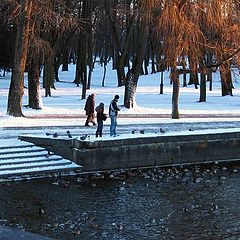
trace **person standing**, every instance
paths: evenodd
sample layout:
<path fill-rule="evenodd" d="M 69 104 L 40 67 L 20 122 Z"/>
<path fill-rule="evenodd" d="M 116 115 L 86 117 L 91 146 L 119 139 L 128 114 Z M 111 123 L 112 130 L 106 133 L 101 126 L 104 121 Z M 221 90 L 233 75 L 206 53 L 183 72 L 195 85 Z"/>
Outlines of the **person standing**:
<path fill-rule="evenodd" d="M 95 104 L 95 93 L 92 93 L 92 94 L 88 96 L 85 106 L 84 110 L 86 111 L 87 118 L 85 124 L 85 126 L 89 126 L 90 121 L 92 123 L 93 123 L 94 127 L 96 125 L 95 118 L 94 108 Z"/>
<path fill-rule="evenodd" d="M 104 103 L 100 103 L 96 108 L 95 111 L 96 109 L 97 115 L 97 124 L 98 124 L 96 132 L 96 139 L 99 135 L 99 137 L 102 137 L 103 124 L 103 120 L 104 122 L 107 118 L 106 114 L 104 114 Z"/>
<path fill-rule="evenodd" d="M 116 135 L 117 119 L 118 111 L 120 111 L 120 108 L 118 106 L 119 95 L 115 95 L 114 99 L 111 102 L 109 106 L 109 115 L 111 120 L 110 131 L 110 136 L 114 136 L 114 138 L 117 134 Z"/>

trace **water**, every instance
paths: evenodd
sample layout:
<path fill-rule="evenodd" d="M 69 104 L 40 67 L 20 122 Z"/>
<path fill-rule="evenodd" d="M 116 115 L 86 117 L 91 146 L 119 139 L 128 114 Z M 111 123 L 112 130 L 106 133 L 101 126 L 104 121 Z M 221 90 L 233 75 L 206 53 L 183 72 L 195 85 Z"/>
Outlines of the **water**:
<path fill-rule="evenodd" d="M 143 170 L 135 172 L 111 174 L 107 176 L 99 175 L 88 178 L 79 176 L 57 179 L 27 181 L 12 183 L 2 183 L 0 190 L 1 201 L 0 206 L 0 224 L 10 226 L 62 240 L 81 239 L 87 240 L 98 239 L 138 240 L 148 239 L 152 240 L 167 239 L 225 239 L 240 239 L 240 210 L 239 206 L 240 192 L 240 164 L 231 165 L 215 165 L 202 167 Z"/>

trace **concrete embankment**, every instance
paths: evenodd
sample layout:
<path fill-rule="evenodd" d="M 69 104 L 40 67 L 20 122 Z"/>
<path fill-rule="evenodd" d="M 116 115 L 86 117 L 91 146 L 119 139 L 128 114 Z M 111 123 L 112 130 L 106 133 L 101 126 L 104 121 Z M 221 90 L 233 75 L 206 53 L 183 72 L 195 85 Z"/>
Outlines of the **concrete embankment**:
<path fill-rule="evenodd" d="M 1 226 L 0 224 L 0 239 L 3 240 L 53 240 L 51 237 L 51 239 L 47 237 L 41 236 L 36 234 L 30 233 L 16 229 L 5 226 Z"/>
<path fill-rule="evenodd" d="M 240 132 L 234 132 L 228 131 L 220 133 L 198 132 L 198 134 L 193 133 L 186 135 L 179 133 L 176 135 L 169 135 L 145 136 L 139 135 L 132 138 L 123 138 L 119 137 L 111 139 L 99 139 L 90 140 L 68 139 L 59 137 L 55 138 L 36 136 L 19 136 L 21 140 L 30 142 L 44 147 L 65 158 L 69 159 L 82 166 L 84 172 L 91 171 L 122 169 L 148 167 L 158 166 L 209 163 L 217 161 L 236 161 L 240 160 Z"/>

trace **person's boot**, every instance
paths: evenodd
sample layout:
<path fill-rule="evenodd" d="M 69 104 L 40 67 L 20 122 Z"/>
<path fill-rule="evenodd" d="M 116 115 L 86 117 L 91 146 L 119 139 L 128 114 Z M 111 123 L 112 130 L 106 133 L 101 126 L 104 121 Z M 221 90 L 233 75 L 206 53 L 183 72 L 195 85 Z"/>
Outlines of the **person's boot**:
<path fill-rule="evenodd" d="M 85 126 L 89 126 L 88 122 L 86 120 L 85 125 Z"/>

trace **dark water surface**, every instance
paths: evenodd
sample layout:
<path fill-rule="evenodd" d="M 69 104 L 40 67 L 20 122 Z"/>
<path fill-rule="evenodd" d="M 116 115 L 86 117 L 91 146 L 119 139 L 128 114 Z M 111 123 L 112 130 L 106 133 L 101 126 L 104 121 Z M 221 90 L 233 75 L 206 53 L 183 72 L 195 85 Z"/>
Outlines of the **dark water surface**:
<path fill-rule="evenodd" d="M 154 240 L 165 239 L 240 239 L 240 165 L 223 166 L 218 164 L 214 166 L 175 169 L 159 169 L 139 171 L 132 173 L 125 173 L 111 174 L 104 177 L 100 175 L 89 178 L 79 176 L 57 179 L 26 181 L 11 183 L 1 183 L 0 188 L 0 225 L 6 225 L 58 239 L 66 240 L 77 239 L 82 239 L 86 240 L 99 239 L 139 240 L 146 239 Z"/>

